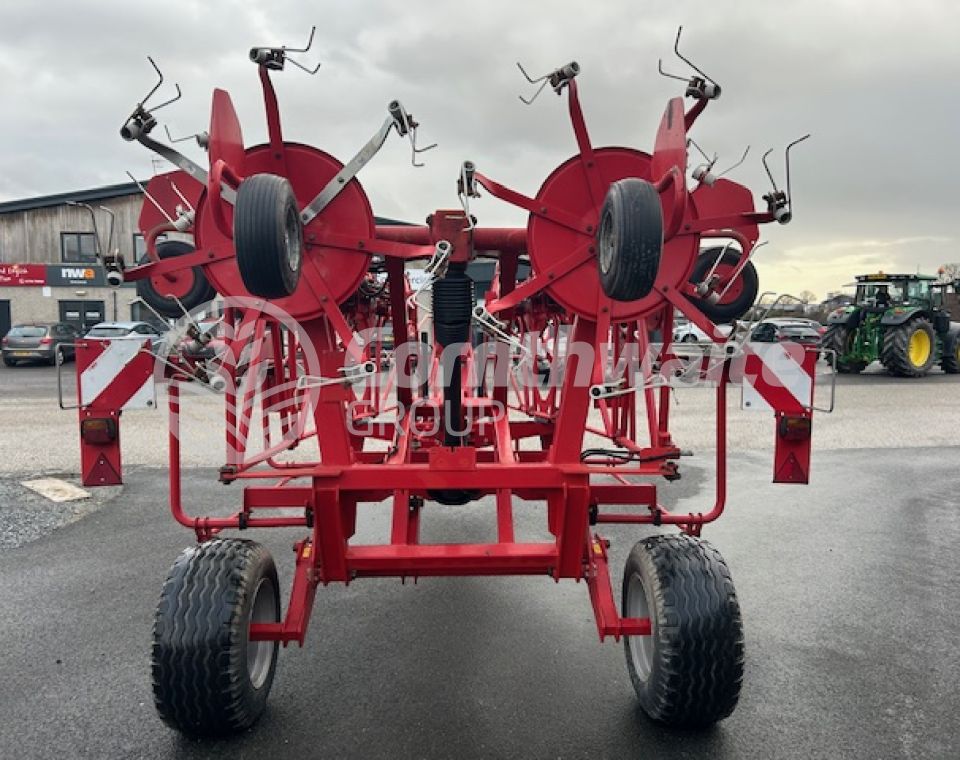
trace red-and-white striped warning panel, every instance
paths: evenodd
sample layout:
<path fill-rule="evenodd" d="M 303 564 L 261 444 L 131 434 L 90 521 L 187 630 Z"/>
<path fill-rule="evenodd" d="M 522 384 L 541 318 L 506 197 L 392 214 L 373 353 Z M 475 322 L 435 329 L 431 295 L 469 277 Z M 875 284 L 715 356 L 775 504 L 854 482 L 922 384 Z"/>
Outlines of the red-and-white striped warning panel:
<path fill-rule="evenodd" d="M 82 408 L 108 410 L 151 409 L 156 407 L 156 392 L 154 376 L 155 357 L 150 351 L 150 339 L 122 338 L 110 340 L 84 340 L 77 344 L 76 351 L 79 402 Z"/>
<path fill-rule="evenodd" d="M 742 408 L 749 410 L 778 412 L 788 414 L 806 414 L 813 408 L 817 351 L 807 351 L 802 345 L 791 343 L 754 343 L 745 346 L 742 385 Z"/>

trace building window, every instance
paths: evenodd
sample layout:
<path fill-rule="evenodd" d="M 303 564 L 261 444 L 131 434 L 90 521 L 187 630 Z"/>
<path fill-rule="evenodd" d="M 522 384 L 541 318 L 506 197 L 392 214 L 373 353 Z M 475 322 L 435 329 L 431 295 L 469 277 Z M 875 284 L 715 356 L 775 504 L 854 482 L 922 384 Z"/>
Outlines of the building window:
<path fill-rule="evenodd" d="M 95 263 L 97 259 L 97 241 L 95 233 L 85 233 L 61 232 L 61 258 L 63 262 L 76 263 Z"/>
<path fill-rule="evenodd" d="M 138 263 L 146 257 L 147 252 L 145 239 L 143 235 L 139 233 L 134 233 L 133 236 L 134 261 Z M 162 234 L 157 237 L 156 242 L 159 243 L 166 240 L 167 236 Z"/>

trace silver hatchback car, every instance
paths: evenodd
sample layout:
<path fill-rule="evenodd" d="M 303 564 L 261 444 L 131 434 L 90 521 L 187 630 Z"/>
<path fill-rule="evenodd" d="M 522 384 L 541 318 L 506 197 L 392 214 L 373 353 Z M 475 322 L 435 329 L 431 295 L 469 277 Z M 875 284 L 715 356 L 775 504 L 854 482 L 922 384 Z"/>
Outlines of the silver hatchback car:
<path fill-rule="evenodd" d="M 12 368 L 22 361 L 40 361 L 53 365 L 57 363 L 59 355 L 64 361 L 74 357 L 75 350 L 73 345 L 79 337 L 79 332 L 76 327 L 68 323 L 34 323 L 20 324 L 13 326 L 0 342 L 3 364 Z"/>

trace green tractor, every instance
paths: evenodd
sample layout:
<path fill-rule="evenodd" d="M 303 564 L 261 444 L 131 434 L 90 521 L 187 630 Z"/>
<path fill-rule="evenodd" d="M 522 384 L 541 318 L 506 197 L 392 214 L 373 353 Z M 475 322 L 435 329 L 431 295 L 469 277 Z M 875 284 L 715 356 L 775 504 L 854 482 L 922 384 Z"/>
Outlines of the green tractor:
<path fill-rule="evenodd" d="M 960 373 L 960 323 L 952 322 L 950 308 L 960 290 L 960 283 L 944 283 L 931 276 L 902 274 L 890 275 L 881 273 L 856 276 L 856 295 L 854 304 L 836 309 L 828 317 L 828 327 L 821 340 L 821 347 L 836 352 L 838 372 L 857 373 L 878 358 L 891 374 L 907 377 L 925 376 L 937 361 L 946 373 Z M 960 313 L 953 318 L 960 320 Z"/>

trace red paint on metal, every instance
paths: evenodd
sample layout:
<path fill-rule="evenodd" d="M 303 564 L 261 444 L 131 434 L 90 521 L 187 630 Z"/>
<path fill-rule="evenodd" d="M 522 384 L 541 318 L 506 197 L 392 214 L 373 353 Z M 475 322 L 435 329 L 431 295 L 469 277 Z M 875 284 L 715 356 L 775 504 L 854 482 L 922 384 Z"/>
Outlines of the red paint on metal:
<path fill-rule="evenodd" d="M 242 374 L 260 379 L 241 391 L 229 384 L 225 396 L 228 452 L 220 480 L 245 484 L 240 510 L 229 516 L 195 516 L 184 506 L 180 467 L 180 384 L 192 381 L 188 366 L 173 372 L 169 386 L 170 506 L 173 517 L 203 540 L 227 529 L 309 527 L 295 546 L 296 566 L 288 611 L 282 623 L 252 625 L 251 639 L 303 643 L 318 585 L 373 576 L 399 577 L 539 574 L 586 581 L 600 636 L 650 635 L 650 620 L 619 617 L 603 538 L 591 534 L 590 523 L 674 525 L 693 535 L 723 513 L 727 494 L 726 397 L 731 361 L 695 366 L 698 376 L 716 383 L 716 487 L 713 503 L 702 512 L 672 513 L 661 505 L 652 478 L 677 476 L 680 450 L 670 434 L 670 389 L 656 380 L 663 363 L 677 359 L 670 338 L 676 314 L 684 314 L 721 344 L 727 339 L 694 304 L 690 279 L 702 237 L 733 237 L 747 253 L 758 238 L 757 223 L 772 221 L 770 213 L 755 211 L 749 190 L 728 180 L 686 191 L 686 132 L 705 108 L 703 100 L 684 113 L 682 98 L 670 100 L 651 155 L 633 149 L 592 146 L 575 80 L 564 87 L 577 153 L 554 170 L 532 198 L 478 173 L 475 180 L 487 193 L 529 213 L 527 228 L 477 228 L 467 231 L 462 210 L 436 211 L 428 226 L 375 225 L 369 201 L 356 178 L 305 228 L 302 277 L 295 293 L 272 304 L 299 322 L 302 334 L 283 329 L 265 306 L 228 308 L 223 321 L 238 334 L 227 339 L 222 371 L 233 380 Z M 406 262 L 429 259 L 441 238 L 454 243 L 453 262 L 467 262 L 478 251 L 499 257 L 485 305 L 513 336 L 543 339 L 532 364 L 547 360 L 554 383 L 521 384 L 517 377 L 527 356 L 512 343 L 504 356 L 487 359 L 477 377 L 479 345 L 463 352 L 463 374 L 462 407 L 473 429 L 460 447 L 443 446 L 438 347 L 427 341 L 425 354 L 397 358 L 428 330 L 424 303 L 416 303 L 404 273 Z M 216 198 L 221 184 L 266 171 L 288 177 L 303 207 L 343 168 L 338 160 L 315 148 L 284 141 L 276 95 L 267 69 L 260 67 L 269 144 L 246 149 L 227 93 L 215 92 L 211 121 L 211 189 L 183 180 L 197 198 L 196 253 L 133 270 L 130 276 L 174 280 L 198 265 L 222 295 L 247 296 L 232 255 L 232 206 Z M 647 179 L 660 190 L 666 241 L 653 291 L 633 303 L 616 303 L 602 294 L 596 264 L 596 229 L 608 186 L 628 176 Z M 432 545 L 421 543 L 421 521 L 437 511 L 455 512 L 457 492 L 495 498 L 496 542 Z M 632 342 L 644 357 L 652 347 L 654 329 L 665 336 L 657 367 L 644 358 L 636 393 L 591 396 L 587 385 L 607 383 L 606 353 L 617 362 Z M 513 515 L 530 501 L 546 502 L 550 541 L 517 543 Z M 778 434 L 776 472 L 796 482 L 809 468 L 809 442 Z M 376 509 L 390 509 L 390 539 L 371 545 L 354 545 L 358 509 Z M 390 376 L 355 384 L 334 381 L 359 361 L 387 367 Z M 353 331 L 392 324 L 396 347 L 391 365 L 381 336 L 359 345 Z M 584 451 L 587 430 L 630 457 Z M 367 271 L 373 255 L 383 256 L 386 285 Z M 564 343 L 590 345 L 592 357 L 564 356 Z M 285 459 L 288 451 L 309 441 L 319 454 Z M 426 375 L 406 388 L 398 377 L 416 365 Z M 769 396 L 779 411 L 798 412 L 773 388 Z M 506 378 L 490 392 L 487 373 L 505 369 Z M 531 273 L 518 281 L 520 255 L 529 254 Z M 156 184 L 165 205 L 173 200 L 168 182 Z M 164 219 L 145 211 L 142 217 L 158 230 Z M 260 425 L 264 445 L 256 450 L 249 441 Z M 592 409 L 601 423 L 587 428 Z M 257 414 L 251 406 L 256 396 L 264 401 Z M 270 432 L 278 417 L 283 436 Z M 624 373 L 614 381 L 638 382 Z"/>

